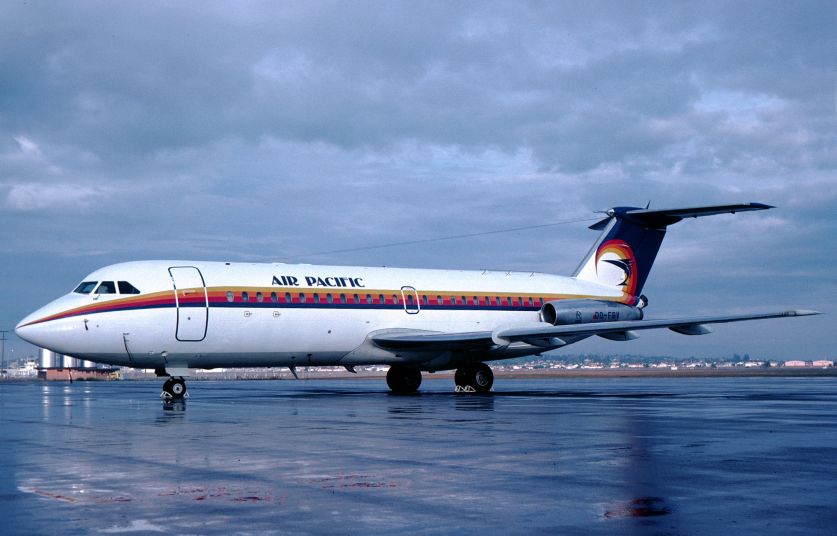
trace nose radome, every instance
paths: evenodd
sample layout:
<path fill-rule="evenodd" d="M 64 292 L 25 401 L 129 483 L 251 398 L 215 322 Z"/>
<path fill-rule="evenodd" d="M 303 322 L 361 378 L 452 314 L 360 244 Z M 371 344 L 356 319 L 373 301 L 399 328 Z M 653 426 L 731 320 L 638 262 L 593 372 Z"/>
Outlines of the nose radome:
<path fill-rule="evenodd" d="M 77 323 L 63 319 L 67 312 L 75 310 L 91 301 L 88 296 L 71 293 L 56 299 L 33 312 L 21 320 L 15 328 L 15 333 L 22 339 L 41 348 L 46 348 L 61 353 L 69 353 L 75 349 L 71 346 L 73 332 L 78 330 L 81 320 Z"/>
<path fill-rule="evenodd" d="M 15 333 L 19 338 L 37 346 L 42 346 L 39 342 L 37 334 L 39 330 L 37 324 L 30 324 L 36 319 L 34 314 L 33 314 L 26 317 L 17 324 L 14 329 Z"/>
<path fill-rule="evenodd" d="M 49 346 L 51 339 L 54 339 L 55 330 L 55 326 L 50 320 L 51 317 L 74 306 L 70 297 L 65 296 L 57 299 L 43 306 L 22 319 L 15 328 L 16 335 L 22 339 L 35 345 L 43 348 Z"/>

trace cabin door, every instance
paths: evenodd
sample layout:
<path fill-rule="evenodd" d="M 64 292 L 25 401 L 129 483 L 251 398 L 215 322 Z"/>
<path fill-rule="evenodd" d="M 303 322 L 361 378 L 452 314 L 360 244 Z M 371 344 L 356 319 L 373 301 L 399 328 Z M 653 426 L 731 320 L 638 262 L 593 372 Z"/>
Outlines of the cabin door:
<path fill-rule="evenodd" d="M 420 307 L 417 292 L 415 288 L 410 286 L 402 286 L 401 289 L 402 299 L 405 311 L 409 314 L 416 314 L 420 312 Z"/>
<path fill-rule="evenodd" d="M 177 312 L 176 337 L 177 341 L 202 341 L 206 336 L 208 320 L 208 298 L 204 280 L 202 274 L 196 267 L 187 266 L 169 267 L 169 271 L 173 284 Z"/>

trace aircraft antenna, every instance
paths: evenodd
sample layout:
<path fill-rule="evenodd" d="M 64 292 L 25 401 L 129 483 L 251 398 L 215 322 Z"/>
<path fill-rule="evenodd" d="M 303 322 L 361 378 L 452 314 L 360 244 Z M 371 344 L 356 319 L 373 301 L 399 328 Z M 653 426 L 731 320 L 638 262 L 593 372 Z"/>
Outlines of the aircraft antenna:
<path fill-rule="evenodd" d="M 362 251 L 408 245 L 422 244 L 440 241 L 468 238 L 512 232 L 527 230 L 544 228 L 567 224 L 592 221 L 598 219 L 585 217 L 565 220 L 543 224 L 525 226 L 503 229 L 430 238 L 396 242 L 367 246 L 315 252 L 297 255 L 293 255 L 287 258 L 288 260 L 315 256 Z"/>
<path fill-rule="evenodd" d="M 0 359 L 0 370 L 5 371 L 5 349 L 6 333 L 8 333 L 8 330 L 0 330 L 0 344 L 2 344 L 2 353 Z"/>

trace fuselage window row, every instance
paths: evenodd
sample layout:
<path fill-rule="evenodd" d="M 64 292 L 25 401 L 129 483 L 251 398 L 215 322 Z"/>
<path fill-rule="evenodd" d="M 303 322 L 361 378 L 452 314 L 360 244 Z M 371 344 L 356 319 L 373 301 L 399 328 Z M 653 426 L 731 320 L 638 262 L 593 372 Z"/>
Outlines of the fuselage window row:
<path fill-rule="evenodd" d="M 511 297 L 491 296 L 465 295 L 435 296 L 435 300 L 426 294 L 421 295 L 420 302 L 416 300 L 416 294 L 404 292 L 405 305 L 414 306 L 420 304 L 426 307 L 449 305 L 463 307 L 478 306 L 517 307 L 543 307 L 545 301 L 543 297 L 526 296 Z M 310 301 L 316 304 L 324 302 L 331 304 L 364 304 L 397 305 L 401 304 L 401 297 L 397 294 L 392 294 L 390 301 L 383 293 L 376 296 L 366 294 L 365 299 L 356 293 L 350 297 L 345 294 L 335 295 L 331 293 L 326 293 L 323 301 L 319 293 L 308 294 L 300 291 L 296 302 L 301 304 Z M 95 294 L 104 294 L 117 293 L 113 282 L 86 282 L 79 285 L 75 292 L 86 293 L 92 292 L 91 287 L 96 289 Z M 265 302 L 265 294 L 259 290 L 253 294 L 249 291 L 241 291 L 239 297 L 241 302 L 250 302 L 252 296 L 256 302 L 261 303 Z M 123 290 L 122 283 L 128 282 L 118 282 L 120 294 L 139 294 L 135 287 L 131 286 Z M 294 296 L 287 291 L 281 298 L 285 303 L 294 303 Z M 234 291 L 226 291 L 226 301 L 232 303 L 236 301 L 236 295 Z M 275 292 L 270 292 L 270 303 L 280 303 L 280 294 Z"/>

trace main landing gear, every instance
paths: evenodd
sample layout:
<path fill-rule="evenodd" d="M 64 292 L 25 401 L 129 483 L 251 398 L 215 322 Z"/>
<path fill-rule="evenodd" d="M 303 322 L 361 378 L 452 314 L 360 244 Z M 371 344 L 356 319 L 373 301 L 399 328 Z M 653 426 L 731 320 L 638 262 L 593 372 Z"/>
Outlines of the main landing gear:
<path fill-rule="evenodd" d="M 389 387 L 394 393 L 401 394 L 408 394 L 417 391 L 422 382 L 421 372 L 415 368 L 406 367 L 399 365 L 392 365 L 387 373 L 386 379 Z"/>
<path fill-rule="evenodd" d="M 454 378 L 456 386 L 456 392 L 467 392 L 486 393 L 490 391 L 493 385 L 494 377 L 491 368 L 484 363 L 478 363 L 473 365 L 457 369 Z M 416 392 L 421 384 L 422 378 L 420 369 L 399 365 L 392 365 L 387 373 L 387 383 L 392 392 L 399 394 L 407 394 Z"/>
<path fill-rule="evenodd" d="M 186 390 L 187 392 L 185 381 L 182 377 L 169 377 L 163 385 L 163 392 L 161 396 L 169 400 L 182 400 L 186 395 Z"/>
<path fill-rule="evenodd" d="M 467 367 L 456 369 L 454 378 L 456 386 L 456 392 L 469 392 L 486 393 L 490 391 L 493 385 L 494 376 L 490 367 L 484 363 L 478 363 Z"/>

